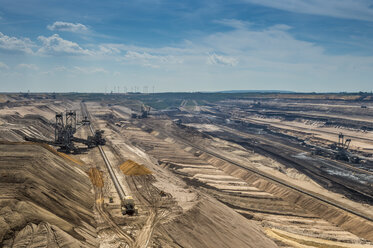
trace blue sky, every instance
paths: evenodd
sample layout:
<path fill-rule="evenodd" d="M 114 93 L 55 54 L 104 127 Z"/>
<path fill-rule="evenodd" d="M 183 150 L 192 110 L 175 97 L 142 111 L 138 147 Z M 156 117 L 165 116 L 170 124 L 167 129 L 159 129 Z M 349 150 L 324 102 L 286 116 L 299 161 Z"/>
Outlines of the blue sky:
<path fill-rule="evenodd" d="M 0 91 L 41 91 L 64 92 L 68 91 L 97 92 L 109 92 L 113 90 L 130 91 L 136 87 L 141 90 L 146 86 L 157 91 L 197 91 L 234 90 L 290 90 L 306 92 L 345 91 L 373 91 L 373 1 L 363 0 L 256 0 L 214 1 L 111 0 L 107 1 L 0 0 Z"/>

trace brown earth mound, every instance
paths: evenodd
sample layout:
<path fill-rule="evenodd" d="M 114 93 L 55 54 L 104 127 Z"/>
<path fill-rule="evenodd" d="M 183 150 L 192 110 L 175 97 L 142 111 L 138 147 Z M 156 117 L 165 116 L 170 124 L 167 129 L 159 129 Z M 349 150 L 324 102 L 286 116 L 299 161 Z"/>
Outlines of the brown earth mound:
<path fill-rule="evenodd" d="M 220 247 L 229 248 L 227 247 L 264 248 L 268 248 L 277 247 L 277 245 L 264 234 L 256 223 L 247 219 L 230 208 L 210 197 L 201 196 L 201 200 L 192 209 L 177 217 L 172 221 L 162 224 L 162 233 L 158 234 L 164 237 L 171 236 L 173 241 L 177 241 L 177 247 L 213 248 Z"/>
<path fill-rule="evenodd" d="M 131 160 L 127 160 L 122 164 L 120 166 L 121 171 L 126 175 L 145 175 L 152 174 L 152 172 L 143 165 L 138 164 L 135 162 Z"/>
<path fill-rule="evenodd" d="M 104 186 L 104 180 L 103 182 L 102 172 L 100 171 L 96 168 L 90 168 L 88 172 L 86 173 L 88 174 L 91 181 L 94 186 L 101 188 Z"/>

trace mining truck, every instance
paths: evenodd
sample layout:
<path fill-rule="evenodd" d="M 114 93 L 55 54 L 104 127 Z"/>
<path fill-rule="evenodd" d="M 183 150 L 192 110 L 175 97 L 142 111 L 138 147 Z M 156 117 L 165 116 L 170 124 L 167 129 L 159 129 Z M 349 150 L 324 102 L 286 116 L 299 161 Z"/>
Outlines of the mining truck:
<path fill-rule="evenodd" d="M 125 196 L 124 200 L 122 200 L 121 206 L 121 210 L 123 215 L 131 215 L 138 214 L 138 210 L 132 197 L 130 196 Z"/>

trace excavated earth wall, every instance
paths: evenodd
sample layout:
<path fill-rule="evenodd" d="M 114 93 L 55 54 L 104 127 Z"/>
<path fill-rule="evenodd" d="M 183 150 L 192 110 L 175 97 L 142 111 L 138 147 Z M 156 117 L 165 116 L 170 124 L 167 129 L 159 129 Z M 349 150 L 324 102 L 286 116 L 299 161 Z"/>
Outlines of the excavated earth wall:
<path fill-rule="evenodd" d="M 94 214 L 93 216 L 94 196 L 92 192 L 92 185 L 87 174 L 83 171 L 81 166 L 66 159 L 40 145 L 29 143 L 8 143 L 0 143 L 0 246 L 5 247 L 40 246 L 49 247 L 65 245 L 69 247 L 97 247 Z"/>
<path fill-rule="evenodd" d="M 358 216 L 349 213 L 331 205 L 291 189 L 265 179 L 249 171 L 240 168 L 234 165 L 212 156 L 206 153 L 201 153 L 200 157 L 208 161 L 215 166 L 224 171 L 228 174 L 242 179 L 259 189 L 277 196 L 280 197 L 286 201 L 301 207 L 307 211 L 313 213 L 330 222 L 342 228 L 368 240 L 373 241 L 373 224 L 370 222 Z"/>

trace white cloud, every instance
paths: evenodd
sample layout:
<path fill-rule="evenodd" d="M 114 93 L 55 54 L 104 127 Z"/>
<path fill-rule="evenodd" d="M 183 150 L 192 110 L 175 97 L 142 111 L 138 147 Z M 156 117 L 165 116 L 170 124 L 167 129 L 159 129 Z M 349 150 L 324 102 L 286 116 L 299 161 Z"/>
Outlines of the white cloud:
<path fill-rule="evenodd" d="M 269 28 L 270 29 L 272 30 L 285 31 L 292 29 L 292 27 L 285 24 L 277 24 Z"/>
<path fill-rule="evenodd" d="M 38 51 L 38 53 L 42 54 L 53 55 L 90 55 L 93 53 L 92 52 L 86 49 L 81 48 L 77 43 L 70 41 L 62 39 L 58 34 L 55 34 L 49 37 L 39 36 L 38 39 L 42 42 L 42 46 L 41 47 Z"/>
<path fill-rule="evenodd" d="M 183 59 L 176 57 L 172 55 L 158 55 L 151 54 L 147 52 L 129 51 L 127 51 L 127 52 L 123 58 L 124 61 L 127 61 L 147 67 L 158 68 L 162 65 L 171 64 L 179 64 L 183 63 Z"/>
<path fill-rule="evenodd" d="M 251 25 L 252 23 L 245 21 L 243 21 L 235 19 L 224 19 L 220 20 L 215 20 L 214 22 L 222 25 L 234 28 L 239 29 L 245 28 Z"/>
<path fill-rule="evenodd" d="M 128 51 L 126 55 L 124 57 L 125 59 L 134 60 L 138 60 L 136 59 L 143 60 L 158 60 L 164 62 L 168 61 L 167 60 L 167 58 L 163 56 L 158 56 L 152 55 L 148 53 L 144 52 L 143 53 L 139 52 L 132 51 Z"/>
<path fill-rule="evenodd" d="M 53 71 L 60 72 L 68 71 L 67 70 L 67 68 L 63 66 L 57 66 L 53 68 Z"/>
<path fill-rule="evenodd" d="M 8 70 L 9 68 L 10 67 L 6 64 L 2 62 L 0 62 L 0 69 L 4 69 Z"/>
<path fill-rule="evenodd" d="M 114 55 L 119 54 L 121 53 L 121 49 L 117 47 L 114 44 L 114 46 L 110 44 L 106 44 L 108 45 L 100 45 L 99 47 L 99 51 L 98 49 L 97 54 L 106 55 Z"/>
<path fill-rule="evenodd" d="M 39 69 L 38 66 L 37 66 L 34 64 L 19 64 L 17 67 L 19 68 L 31 70 L 37 70 Z"/>
<path fill-rule="evenodd" d="M 235 29 L 231 31 L 215 33 L 202 38 L 200 42 L 206 49 L 211 48 L 214 52 L 234 57 L 240 61 L 240 65 L 245 66 L 245 65 L 252 66 L 249 64 L 243 62 L 250 58 L 255 58 L 259 60 L 265 60 L 274 62 L 279 61 L 290 63 L 295 63 L 306 62 L 311 60 L 314 61 L 316 56 L 323 54 L 324 49 L 310 42 L 307 42 L 295 39 L 291 34 L 287 32 L 290 27 L 286 25 L 275 25 L 266 29 L 258 30 L 253 30 L 249 28 L 245 28 Z"/>
<path fill-rule="evenodd" d="M 76 33 L 80 32 L 84 32 L 88 31 L 88 28 L 84 25 L 80 23 L 71 23 L 67 22 L 57 21 L 52 24 L 53 25 L 48 25 L 47 28 L 52 31 L 61 31 L 74 32 Z"/>
<path fill-rule="evenodd" d="M 326 85 L 331 82 L 339 82 L 345 90 L 351 85 L 346 83 L 354 77 L 359 78 L 363 84 L 368 82 L 373 74 L 369 70 L 373 65 L 373 56 L 331 55 L 326 53 L 324 48 L 315 43 L 297 39 L 289 32 L 290 26 L 282 24 L 275 25 L 261 29 L 253 28 L 248 22 L 241 25 L 240 21 L 231 20 L 222 22 L 216 21 L 223 25 L 233 27 L 233 29 L 228 31 L 215 33 L 184 42 L 172 47 L 165 46 L 156 48 L 131 46 L 123 44 L 109 44 L 121 51 L 127 51 L 123 60 L 143 66 L 162 67 L 167 68 L 170 76 L 164 76 L 164 78 L 170 77 L 177 78 L 196 78 L 196 88 L 205 81 L 212 80 L 223 85 L 227 82 L 234 82 L 231 87 L 236 87 L 249 80 L 259 87 L 275 89 L 277 84 L 281 84 L 281 88 L 291 88 L 295 90 L 328 90 Z M 175 58 L 183 62 L 183 66 L 173 66 L 167 58 Z M 206 62 L 211 65 L 207 69 Z M 221 64 L 225 66 L 223 70 Z M 208 56 L 206 61 L 206 53 Z"/>
<path fill-rule="evenodd" d="M 99 67 L 85 67 L 75 66 L 72 70 L 72 72 L 77 73 L 89 74 L 104 73 L 108 73 L 108 71 L 103 68 Z"/>
<path fill-rule="evenodd" d="M 14 37 L 10 37 L 0 32 L 0 49 L 6 50 L 8 51 L 29 53 L 33 53 L 32 48 L 33 47 L 35 46 L 33 42 L 30 39 L 26 38 L 21 39 Z"/>
<path fill-rule="evenodd" d="M 286 77 L 295 76 L 302 79 L 307 74 L 308 75 L 334 73 L 341 71 L 345 74 L 352 69 L 351 64 L 359 64 L 359 70 L 370 66 L 370 61 L 358 56 L 339 56 L 326 54 L 324 48 L 314 43 L 296 39 L 289 31 L 291 27 L 284 24 L 278 24 L 262 29 L 252 28 L 252 24 L 238 20 L 226 19 L 214 22 L 234 28 L 228 31 L 215 33 L 184 41 L 175 46 L 167 46 L 154 48 L 148 47 L 142 47 L 124 44 L 104 44 L 100 46 L 102 50 L 107 50 L 106 54 L 111 56 L 113 60 L 146 67 L 158 68 L 162 67 L 170 72 L 180 73 L 180 67 L 185 71 L 200 71 L 200 73 L 209 73 L 214 70 L 220 71 L 222 65 L 227 66 L 223 71 L 227 74 L 221 78 L 242 74 L 250 72 L 262 73 L 263 77 L 269 77 L 269 75 L 282 75 Z M 207 71 L 206 64 L 211 65 Z M 183 63 L 182 67 L 176 65 Z"/>
<path fill-rule="evenodd" d="M 361 20 L 373 21 L 373 14 L 372 1 L 368 0 L 283 0 L 279 1 L 273 0 L 242 0 L 246 2 L 252 3 L 269 7 L 283 10 L 291 12 L 300 13 L 320 15 L 341 18 Z"/>
<path fill-rule="evenodd" d="M 56 34 L 49 37 L 40 36 L 36 55 L 50 54 L 55 55 L 91 55 L 87 57 L 79 57 L 73 58 L 75 68 L 65 64 L 61 67 L 49 69 L 48 77 L 57 81 L 72 74 L 75 79 L 96 81 L 97 85 L 102 85 L 102 79 L 122 81 L 147 82 L 159 77 L 159 82 L 164 82 L 164 89 L 183 90 L 204 90 L 204 87 L 215 87 L 215 89 L 226 87 L 236 88 L 249 87 L 268 89 L 283 88 L 298 90 L 334 90 L 338 81 L 338 87 L 342 90 L 348 90 L 359 85 L 369 87 L 372 76 L 373 56 L 332 55 L 326 52 L 323 47 L 315 43 L 301 40 L 293 36 L 290 31 L 291 27 L 281 24 L 259 29 L 249 23 L 238 20 L 226 19 L 215 23 L 231 27 L 228 31 L 218 32 L 189 39 L 172 46 L 146 47 L 124 44 L 94 44 L 83 46 L 71 41 L 65 40 Z M 161 68 L 165 73 L 160 70 L 145 70 L 141 67 Z M 349 82 L 360 81 L 356 86 Z M 40 71 L 46 68 L 40 65 Z M 98 67 L 88 67 L 94 64 Z M 2 72 L 0 77 L 7 73 Z M 174 81 L 181 82 L 175 85 Z"/>
<path fill-rule="evenodd" d="M 215 54 L 210 54 L 207 59 L 207 63 L 210 64 L 215 65 L 219 64 L 222 65 L 235 66 L 238 64 L 238 60 L 235 58 L 226 56 L 218 55 L 214 53 Z"/>

